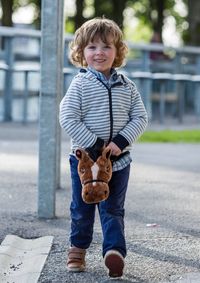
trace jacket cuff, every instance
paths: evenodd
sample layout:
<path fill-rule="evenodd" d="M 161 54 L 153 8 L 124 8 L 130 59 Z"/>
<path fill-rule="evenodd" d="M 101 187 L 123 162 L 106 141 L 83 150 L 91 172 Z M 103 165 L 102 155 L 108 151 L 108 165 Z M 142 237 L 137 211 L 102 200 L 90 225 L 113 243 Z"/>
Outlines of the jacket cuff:
<path fill-rule="evenodd" d="M 92 147 L 93 148 L 96 150 L 101 150 L 103 148 L 104 144 L 104 140 L 100 138 L 97 138 L 96 142 L 95 143 Z"/>
<path fill-rule="evenodd" d="M 126 147 L 130 144 L 129 143 L 122 135 L 119 134 L 113 138 L 112 141 L 113 142 L 121 149 L 121 151 Z"/>
<path fill-rule="evenodd" d="M 104 140 L 100 138 L 97 138 L 96 142 L 95 143 L 92 147 L 89 147 L 85 149 L 88 153 L 90 157 L 91 158 L 92 158 L 94 162 L 95 162 L 100 155 L 101 155 L 104 144 Z"/>

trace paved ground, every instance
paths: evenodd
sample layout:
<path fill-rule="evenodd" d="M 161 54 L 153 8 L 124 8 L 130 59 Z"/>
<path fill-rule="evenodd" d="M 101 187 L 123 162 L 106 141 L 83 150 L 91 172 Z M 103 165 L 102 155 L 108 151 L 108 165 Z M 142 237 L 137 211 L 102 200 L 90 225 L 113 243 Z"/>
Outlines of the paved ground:
<path fill-rule="evenodd" d="M 128 252 L 126 263 L 125 274 L 122 280 L 111 280 L 115 282 L 153 283 L 157 282 L 200 283 L 200 204 L 200 144 L 136 144 L 133 154 L 134 161 L 132 167 L 130 182 L 126 203 L 126 233 Z M 0 243 L 7 234 L 14 234 L 26 238 L 34 238 L 47 235 L 54 235 L 54 242 L 47 261 L 40 278 L 39 283 L 90 282 L 111 282 L 107 276 L 101 256 L 101 247 L 102 235 L 97 215 L 93 242 L 87 253 L 87 272 L 79 274 L 69 274 L 65 267 L 67 243 L 70 223 L 69 213 L 70 191 L 70 180 L 67 162 L 67 154 L 69 150 L 69 142 L 67 137 L 63 135 L 62 148 L 61 181 L 61 189 L 57 191 L 56 210 L 57 218 L 50 220 L 42 220 L 37 218 L 37 172 L 38 158 L 37 125 L 31 123 L 26 126 L 15 123 L 0 123 L 0 186 L 1 190 L 0 207 Z"/>

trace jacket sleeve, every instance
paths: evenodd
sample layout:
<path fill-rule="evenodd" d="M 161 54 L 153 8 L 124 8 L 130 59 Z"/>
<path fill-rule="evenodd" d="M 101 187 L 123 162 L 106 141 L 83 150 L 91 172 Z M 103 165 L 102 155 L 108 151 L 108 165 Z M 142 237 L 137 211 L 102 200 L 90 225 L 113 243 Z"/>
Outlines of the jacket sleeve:
<path fill-rule="evenodd" d="M 81 80 L 79 77 L 75 77 L 72 82 L 66 94 L 62 100 L 60 104 L 60 110 L 59 119 L 61 127 L 67 132 L 72 139 L 76 141 L 80 146 L 84 148 L 93 146 L 97 141 L 97 136 L 90 131 L 85 125 L 82 121 L 81 108 L 81 101 L 82 91 Z"/>
<path fill-rule="evenodd" d="M 132 95 L 131 99 L 131 103 L 130 114 L 129 112 L 130 119 L 127 125 L 114 137 L 112 141 L 122 150 L 127 146 L 131 144 L 137 140 L 142 134 L 144 131 L 146 127 L 148 122 L 148 118 L 146 110 L 142 101 L 141 96 L 133 82 L 129 81 L 129 84 L 131 88 L 131 95 Z"/>

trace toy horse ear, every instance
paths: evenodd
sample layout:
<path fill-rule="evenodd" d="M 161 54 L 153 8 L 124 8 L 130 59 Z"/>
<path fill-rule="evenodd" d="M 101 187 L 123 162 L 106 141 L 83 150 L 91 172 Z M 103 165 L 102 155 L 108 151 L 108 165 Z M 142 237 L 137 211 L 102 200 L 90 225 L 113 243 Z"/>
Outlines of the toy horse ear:
<path fill-rule="evenodd" d="M 103 156 L 107 159 L 109 159 L 111 155 L 111 149 L 107 147 L 103 150 L 102 155 Z"/>
<path fill-rule="evenodd" d="M 77 159 L 80 160 L 88 160 L 89 158 L 89 156 L 87 152 L 83 149 L 80 148 L 76 150 L 75 153 Z"/>
<path fill-rule="evenodd" d="M 111 154 L 111 149 L 108 149 L 110 150 L 106 153 L 106 157 L 107 159 L 110 158 Z"/>
<path fill-rule="evenodd" d="M 79 161 L 82 157 L 83 153 L 81 149 L 77 149 L 75 152 L 75 154 L 78 160 L 79 158 Z"/>

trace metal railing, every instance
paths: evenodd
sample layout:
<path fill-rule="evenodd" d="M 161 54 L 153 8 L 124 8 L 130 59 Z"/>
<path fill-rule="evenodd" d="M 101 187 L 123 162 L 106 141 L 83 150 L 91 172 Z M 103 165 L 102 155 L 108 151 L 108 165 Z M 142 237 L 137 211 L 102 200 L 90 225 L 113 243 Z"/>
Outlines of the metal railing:
<path fill-rule="evenodd" d="M 194 47 L 189 47 L 175 48 L 164 46 L 160 44 L 135 44 L 129 43 L 129 47 L 131 51 L 126 66 L 122 70 L 128 77 L 136 82 L 140 91 L 150 119 L 155 119 L 154 105 L 157 105 L 156 110 L 159 115 L 159 119 L 160 123 L 164 123 L 167 111 L 167 104 L 172 104 L 176 106 L 175 115 L 181 124 L 182 123 L 187 105 L 187 98 L 192 96 L 192 114 L 196 116 L 200 121 L 200 48 Z M 24 80 L 22 116 L 22 120 L 25 124 L 28 120 L 28 100 L 30 96 L 30 76 L 34 73 L 40 74 L 40 52 L 33 54 L 20 52 L 19 47 L 16 51 L 15 41 L 18 40 L 18 43 L 25 38 L 27 43 L 31 38 L 37 41 L 40 46 L 40 39 L 41 35 L 40 31 L 12 28 L 0 27 L 0 37 L 3 41 L 4 48 L 0 52 L 0 71 L 5 73 L 3 87 L 2 91 L 3 107 L 4 112 L 3 117 L 4 121 L 12 120 L 12 107 L 14 96 L 13 78 L 16 73 L 24 73 Z M 74 74 L 77 70 L 71 65 L 67 57 L 68 49 L 67 50 L 68 43 L 71 39 L 73 35 L 65 35 L 64 67 L 63 72 L 65 85 L 63 90 L 66 90 Z M 151 52 L 160 52 L 168 54 L 164 60 L 151 60 Z M 37 90 L 37 97 L 39 96 L 40 86 L 38 81 Z M 171 84 L 171 92 L 167 91 L 167 85 Z M 185 92 L 189 85 L 189 91 Z M 156 84 L 157 90 L 153 89 Z M 39 63 L 37 65 L 33 64 L 35 62 Z"/>

